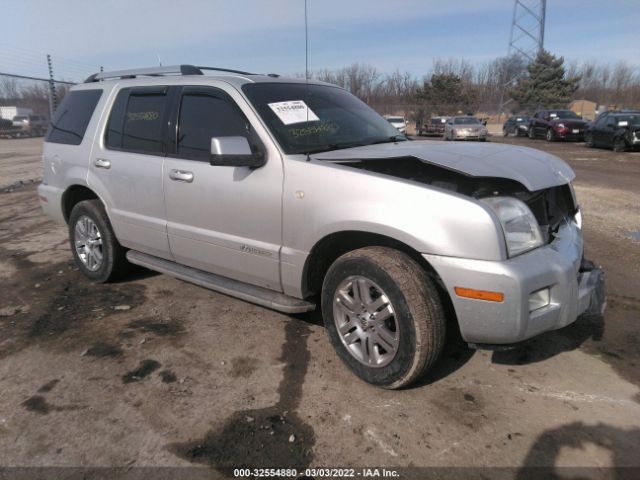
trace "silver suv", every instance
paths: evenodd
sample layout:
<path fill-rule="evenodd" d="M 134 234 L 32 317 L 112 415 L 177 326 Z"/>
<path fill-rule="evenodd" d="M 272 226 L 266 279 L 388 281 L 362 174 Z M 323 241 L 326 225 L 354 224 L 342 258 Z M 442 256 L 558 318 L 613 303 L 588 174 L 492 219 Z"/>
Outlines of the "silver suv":
<path fill-rule="evenodd" d="M 96 74 L 71 90 L 55 114 L 44 144 L 44 180 L 38 190 L 44 212 L 69 228 L 71 249 L 79 267 L 90 280 L 103 283 L 125 274 L 131 262 L 251 302 L 287 313 L 311 312 L 320 303 L 329 338 L 343 362 L 362 380 L 391 389 L 406 386 L 429 369 L 443 350 L 446 332 L 459 329 L 464 340 L 477 347 L 505 346 L 569 324 L 584 312 L 600 312 L 604 309 L 603 272 L 584 260 L 580 213 L 571 184 L 574 173 L 560 158 L 532 149 L 504 145 L 411 141 L 356 97 L 330 84 L 218 69 L 204 76 L 204 67 L 180 66 Z"/>

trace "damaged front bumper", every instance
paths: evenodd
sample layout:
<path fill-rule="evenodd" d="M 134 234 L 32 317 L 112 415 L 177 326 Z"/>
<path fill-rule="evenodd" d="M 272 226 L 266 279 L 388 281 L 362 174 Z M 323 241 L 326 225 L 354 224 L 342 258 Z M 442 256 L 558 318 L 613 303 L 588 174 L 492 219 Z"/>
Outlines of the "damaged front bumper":
<path fill-rule="evenodd" d="M 505 261 L 488 261 L 431 255 L 423 255 L 439 275 L 450 295 L 457 317 L 461 333 L 465 341 L 474 344 L 505 345 L 517 343 L 547 331 L 561 328 L 574 322 L 581 313 L 601 314 L 606 306 L 604 286 L 604 272 L 589 262 L 583 260 L 583 243 L 580 230 L 573 222 L 561 226 L 552 243 Z M 490 301 L 459 297 L 455 291 L 456 287 L 503 293 L 503 301 Z"/>

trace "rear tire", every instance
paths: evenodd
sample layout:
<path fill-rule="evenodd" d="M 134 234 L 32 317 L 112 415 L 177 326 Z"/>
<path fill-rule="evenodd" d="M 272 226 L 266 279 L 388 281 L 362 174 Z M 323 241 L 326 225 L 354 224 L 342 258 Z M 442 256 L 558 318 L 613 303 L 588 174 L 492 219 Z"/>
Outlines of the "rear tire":
<path fill-rule="evenodd" d="M 422 267 L 405 253 L 386 247 L 367 247 L 344 254 L 332 264 L 325 277 L 322 289 L 322 313 L 329 338 L 341 360 L 359 377 L 369 383 L 389 389 L 402 388 L 414 382 L 436 362 L 442 350 L 445 337 L 445 314 L 439 294 L 433 282 Z"/>
<path fill-rule="evenodd" d="M 593 139 L 593 135 L 592 133 L 588 133 L 586 134 L 585 135 L 585 146 L 589 148 L 594 148 L 595 145 Z"/>
<path fill-rule="evenodd" d="M 69 238 L 74 259 L 82 273 L 93 281 L 99 283 L 109 282 L 120 278 L 126 274 L 130 266 L 126 259 L 126 249 L 120 245 L 116 238 L 101 200 L 94 199 L 82 201 L 75 205 L 71 212 L 69 219 Z"/>

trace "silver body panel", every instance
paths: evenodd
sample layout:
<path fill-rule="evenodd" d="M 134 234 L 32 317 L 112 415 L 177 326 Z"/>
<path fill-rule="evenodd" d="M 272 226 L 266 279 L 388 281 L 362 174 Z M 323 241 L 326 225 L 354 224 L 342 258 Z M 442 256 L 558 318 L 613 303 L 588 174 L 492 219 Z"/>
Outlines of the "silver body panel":
<path fill-rule="evenodd" d="M 387 236 L 403 243 L 423 255 L 440 276 L 453 301 L 464 339 L 481 343 L 510 343 L 572 322 L 583 309 L 588 290 L 581 290 L 576 280 L 582 252 L 581 230 L 570 224 L 553 243 L 508 260 L 501 226 L 493 211 L 482 202 L 460 194 L 411 181 L 349 167 L 335 162 L 412 156 L 422 161 L 474 177 L 500 177 L 515 180 L 531 191 L 565 184 L 575 178 L 572 169 L 557 157 L 529 148 L 490 144 L 451 145 L 444 142 L 407 142 L 361 147 L 312 155 L 311 160 L 302 155 L 285 155 L 241 91 L 241 85 L 253 81 L 296 83 L 303 81 L 257 76 L 220 75 L 163 77 L 113 81 L 80 85 L 73 89 L 104 89 L 81 146 L 44 143 L 44 182 L 39 188 L 44 212 L 62 224 L 62 194 L 72 184 L 91 188 L 103 202 L 118 239 L 125 247 L 203 271 L 299 298 L 305 298 L 305 265 L 314 246 L 325 237 L 338 232 L 359 231 Z M 107 150 L 102 141 L 111 104 L 120 88 L 141 85 L 208 85 L 225 90 L 248 118 L 265 148 L 266 164 L 259 168 L 212 166 L 206 162 Z M 529 290 L 550 284 L 557 307 L 534 319 L 525 312 Z M 505 301 L 499 305 L 457 298 L 453 289 L 462 279 L 469 288 L 504 289 Z"/>

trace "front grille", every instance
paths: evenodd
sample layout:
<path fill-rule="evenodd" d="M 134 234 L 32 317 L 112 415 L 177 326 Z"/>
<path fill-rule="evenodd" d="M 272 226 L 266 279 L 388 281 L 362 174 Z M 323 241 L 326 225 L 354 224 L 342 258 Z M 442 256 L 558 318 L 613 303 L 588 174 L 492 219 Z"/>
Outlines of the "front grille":
<path fill-rule="evenodd" d="M 577 205 L 574 204 L 573 198 L 569 185 L 563 185 L 531 193 L 529 197 L 523 200 L 531 210 L 539 224 L 546 243 L 550 243 L 553 238 L 553 234 L 557 232 L 561 224 L 572 219 L 577 210 Z"/>

